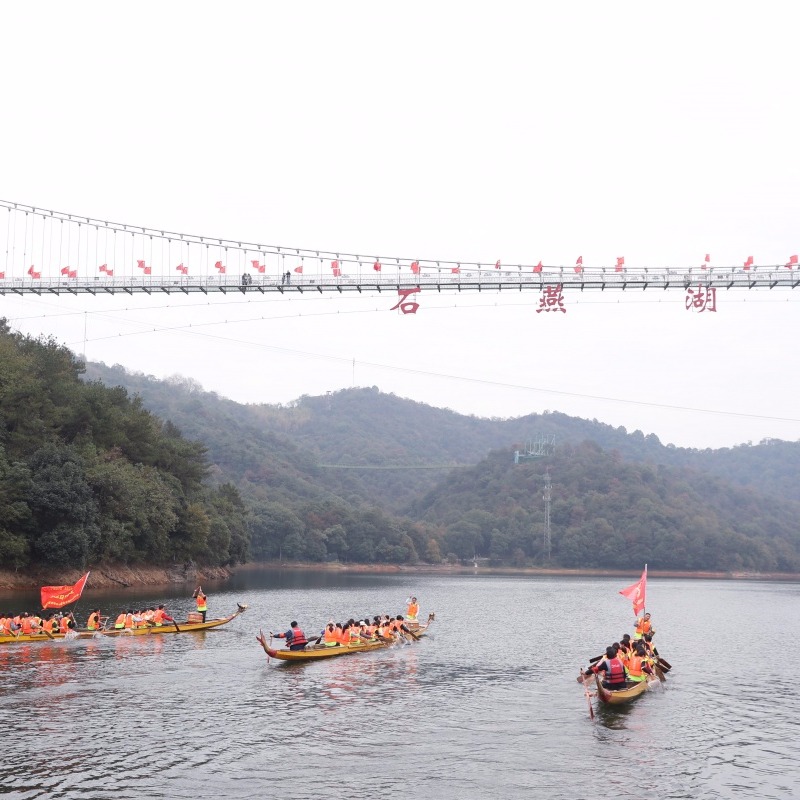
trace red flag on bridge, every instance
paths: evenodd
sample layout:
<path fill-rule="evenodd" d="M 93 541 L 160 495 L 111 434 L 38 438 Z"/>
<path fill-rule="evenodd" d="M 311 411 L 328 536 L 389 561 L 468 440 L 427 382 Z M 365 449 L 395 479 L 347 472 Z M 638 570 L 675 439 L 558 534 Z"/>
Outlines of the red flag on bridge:
<path fill-rule="evenodd" d="M 251 263 L 252 268 L 256 270 L 260 273 L 265 273 L 265 265 L 260 265 L 259 260 L 252 260 Z"/>
<path fill-rule="evenodd" d="M 302 274 L 303 272 L 303 266 L 301 265 L 294 268 L 294 272 Z"/>
<path fill-rule="evenodd" d="M 217 261 L 214 266 L 218 270 L 220 274 L 225 274 L 226 272 L 226 268 L 222 263 L 221 261 Z"/>
<path fill-rule="evenodd" d="M 497 260 L 495 265 L 495 269 L 500 269 L 501 267 L 501 261 L 499 260 Z"/>
<path fill-rule="evenodd" d="M 743 269 L 748 270 L 752 267 L 754 263 L 754 259 L 753 256 L 748 256 L 747 260 L 744 262 Z"/>
<path fill-rule="evenodd" d="M 68 266 L 61 268 L 61 274 L 64 275 L 68 275 L 70 271 L 70 269 Z"/>
<path fill-rule="evenodd" d="M 635 583 L 619 591 L 620 594 L 632 601 L 634 614 L 638 616 L 645 607 L 647 574 L 647 565 L 645 565 L 641 578 Z"/>
<path fill-rule="evenodd" d="M 188 268 L 183 264 L 181 264 L 176 267 L 176 271 L 180 272 L 184 275 L 188 275 Z"/>
<path fill-rule="evenodd" d="M 791 255 L 788 262 L 784 265 L 791 270 L 795 265 L 798 265 L 798 255 Z"/>
<path fill-rule="evenodd" d="M 420 270 L 419 263 L 418 261 L 415 261 L 411 263 L 410 268 L 413 274 L 419 274 Z"/>
<path fill-rule="evenodd" d="M 625 261 L 624 257 L 617 257 L 615 271 L 619 272 L 623 271 Z"/>
<path fill-rule="evenodd" d="M 41 604 L 43 609 L 54 608 L 61 608 L 77 601 L 80 597 L 90 574 L 88 571 L 84 576 L 79 579 L 74 585 L 56 586 L 45 586 L 41 587 Z"/>
<path fill-rule="evenodd" d="M 543 265 L 541 260 L 540 260 L 537 265 L 533 267 L 532 271 L 535 273 L 541 273 L 543 268 Z"/>
<path fill-rule="evenodd" d="M 382 269 L 382 265 L 380 261 L 376 260 L 373 265 L 373 270 L 379 273 Z"/>
<path fill-rule="evenodd" d="M 34 264 L 29 267 L 28 273 L 32 278 L 37 279 L 41 278 L 41 273 L 36 271 L 35 272 Z"/>

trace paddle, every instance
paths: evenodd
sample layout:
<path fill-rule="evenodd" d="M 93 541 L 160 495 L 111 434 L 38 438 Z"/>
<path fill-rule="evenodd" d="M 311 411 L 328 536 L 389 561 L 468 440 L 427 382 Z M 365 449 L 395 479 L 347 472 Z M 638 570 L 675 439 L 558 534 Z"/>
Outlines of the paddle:
<path fill-rule="evenodd" d="M 585 682 L 583 679 L 583 675 L 582 673 L 578 676 L 577 680 L 583 684 L 586 698 L 589 709 L 589 715 L 591 720 L 594 720 L 594 712 L 591 700 L 591 696 L 589 692 Z"/>
<path fill-rule="evenodd" d="M 419 641 L 421 637 L 421 636 L 415 633 L 406 627 L 403 630 L 411 636 L 415 641 Z"/>
<path fill-rule="evenodd" d="M 666 682 L 666 678 L 663 671 L 657 663 L 655 666 L 655 673 L 659 680 L 662 684 Z"/>

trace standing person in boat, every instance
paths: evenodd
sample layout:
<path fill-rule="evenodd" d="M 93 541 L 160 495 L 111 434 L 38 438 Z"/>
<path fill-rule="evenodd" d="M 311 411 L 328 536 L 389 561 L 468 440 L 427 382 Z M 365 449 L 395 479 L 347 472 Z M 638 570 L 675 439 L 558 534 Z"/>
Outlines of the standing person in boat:
<path fill-rule="evenodd" d="M 301 650 L 305 648 L 307 641 L 305 635 L 299 626 L 297 621 L 292 621 L 290 625 L 290 629 L 283 633 L 273 634 L 271 631 L 270 635 L 276 638 L 281 638 L 286 639 L 288 649 L 293 650 Z"/>
<path fill-rule="evenodd" d="M 197 612 L 202 614 L 202 622 L 205 623 L 207 610 L 207 596 L 203 593 L 202 589 L 199 585 L 193 594 L 193 598 L 196 600 Z"/>
<path fill-rule="evenodd" d="M 651 623 L 651 615 L 648 611 L 644 616 L 637 619 L 634 635 L 634 639 L 637 640 L 642 639 L 645 634 L 650 634 L 651 638 L 655 634 L 655 630 Z"/>
<path fill-rule="evenodd" d="M 419 605 L 416 597 L 412 596 L 407 601 L 407 610 L 405 618 L 408 622 L 413 624 L 417 622 L 419 610 Z"/>
<path fill-rule="evenodd" d="M 621 689 L 626 688 L 627 682 L 627 671 L 623 663 L 618 657 L 616 649 L 612 646 L 606 647 L 606 657 L 593 669 L 596 673 L 605 672 L 606 676 L 602 681 L 603 687 L 610 690 Z"/>

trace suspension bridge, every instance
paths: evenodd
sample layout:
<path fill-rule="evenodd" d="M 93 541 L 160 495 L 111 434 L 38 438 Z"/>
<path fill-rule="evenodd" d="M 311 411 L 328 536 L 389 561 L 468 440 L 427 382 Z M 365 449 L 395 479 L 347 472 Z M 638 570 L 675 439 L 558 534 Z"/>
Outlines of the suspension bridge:
<path fill-rule="evenodd" d="M 620 256 L 612 266 L 585 266 L 580 257 L 574 266 L 465 262 L 406 257 L 344 253 L 264 244 L 176 232 L 102 220 L 0 200 L 0 295 L 122 294 L 265 293 L 404 293 L 420 291 L 455 292 L 497 291 L 544 292 L 555 286 L 564 292 L 593 290 L 620 291 L 713 289 L 736 290 L 795 288 L 800 284 L 800 265 L 795 254 L 783 264 L 757 265 L 751 257 L 738 266 L 711 266 L 709 256 L 701 266 L 684 268 L 626 266 Z"/>

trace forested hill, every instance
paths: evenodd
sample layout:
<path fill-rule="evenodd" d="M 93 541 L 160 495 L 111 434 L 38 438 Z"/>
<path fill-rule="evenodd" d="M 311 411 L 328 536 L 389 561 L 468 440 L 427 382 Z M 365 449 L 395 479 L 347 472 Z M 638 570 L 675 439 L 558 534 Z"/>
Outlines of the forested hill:
<path fill-rule="evenodd" d="M 499 562 L 524 564 L 530 557 L 542 561 L 544 525 L 542 493 L 545 469 L 550 474 L 552 485 L 552 561 L 564 567 L 636 567 L 643 563 L 657 564 L 659 569 L 800 572 L 800 502 L 783 499 L 767 500 L 755 490 L 742 488 L 709 474 L 684 468 L 623 461 L 617 451 L 605 451 L 593 442 L 564 446 L 546 460 L 514 465 L 507 452 L 496 451 L 474 468 L 453 474 L 413 505 L 412 517 L 446 528 L 448 548 L 464 559 L 475 553 Z"/>
<path fill-rule="evenodd" d="M 86 374 L 109 385 L 122 385 L 132 393 L 140 393 L 149 409 L 176 423 L 188 437 L 202 439 L 209 448 L 212 461 L 233 472 L 245 472 L 259 462 L 263 445 L 278 453 L 292 451 L 304 473 L 319 463 L 321 484 L 338 494 L 354 494 L 397 513 L 448 473 L 449 467 L 474 465 L 496 448 L 524 449 L 526 442 L 545 435 L 555 436 L 556 448 L 591 440 L 606 450 L 616 450 L 625 460 L 698 469 L 771 496 L 800 500 L 800 443 L 774 440 L 716 450 L 685 449 L 662 444 L 657 436 L 554 412 L 507 419 L 466 416 L 368 388 L 339 391 L 316 397 L 306 396 L 286 405 L 242 405 L 206 391 L 191 379 L 176 377 L 165 381 L 127 372 L 122 368 L 89 363 Z"/>
<path fill-rule="evenodd" d="M 145 409 L 140 399 L 130 399 L 124 389 L 80 380 L 84 366 L 64 347 L 48 339 L 36 340 L 11 333 L 5 320 L 0 320 L 0 566 L 20 570 L 35 565 L 94 566 L 106 562 L 166 564 L 194 559 L 213 565 L 236 563 L 246 557 L 248 533 L 245 508 L 235 487 L 224 483 L 213 489 L 204 482 L 209 467 L 203 444 L 186 440 L 172 423 L 162 421 Z"/>
<path fill-rule="evenodd" d="M 658 438 L 552 412 L 509 420 L 472 418 L 368 389 L 345 390 L 318 397 L 305 397 L 284 406 L 241 405 L 207 392 L 191 380 L 176 377 L 165 382 L 90 363 L 87 374 L 139 394 L 147 408 L 174 422 L 187 437 L 201 439 L 208 449 L 214 480 L 236 482 L 251 511 L 251 550 L 256 557 L 394 561 L 435 560 L 439 555 L 462 559 L 485 556 L 495 563 L 542 563 L 543 521 L 542 474 L 546 464 L 553 478 L 552 563 L 568 566 L 630 567 L 645 561 L 674 569 L 792 571 L 800 570 L 800 548 L 793 526 L 800 510 L 797 495 L 799 444 L 770 442 L 718 451 L 684 450 L 660 444 Z M 556 435 L 556 454 L 544 462 L 513 463 L 513 452 L 528 440 L 547 433 Z M 758 463 L 760 478 L 749 466 Z"/>

